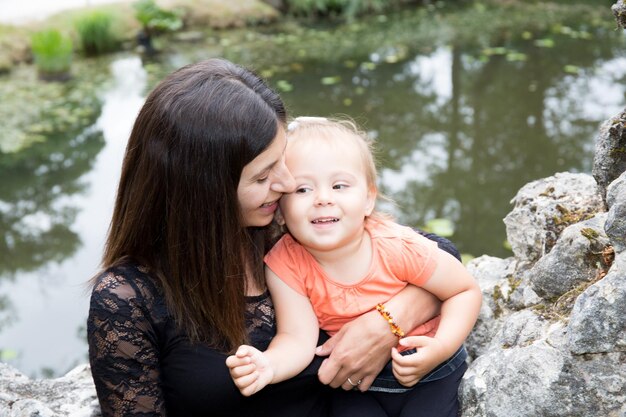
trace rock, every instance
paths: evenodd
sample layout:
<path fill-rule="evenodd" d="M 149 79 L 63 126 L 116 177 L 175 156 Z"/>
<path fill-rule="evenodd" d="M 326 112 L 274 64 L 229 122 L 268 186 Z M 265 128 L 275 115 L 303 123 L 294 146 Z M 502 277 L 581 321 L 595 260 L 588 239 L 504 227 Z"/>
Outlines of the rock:
<path fill-rule="evenodd" d="M 618 26 L 626 30 L 626 2 L 623 0 L 618 0 L 611 8 L 612 12 L 616 19 Z"/>
<path fill-rule="evenodd" d="M 626 252 L 617 256 L 607 275 L 603 279 L 587 288 L 577 299 L 570 317 L 568 326 L 569 342 L 569 349 L 576 354 L 615 352 L 626 352 L 626 315 L 624 311 L 626 304 Z"/>
<path fill-rule="evenodd" d="M 503 313 L 503 309 L 505 305 L 504 301 L 511 289 L 509 281 L 507 277 L 511 276 L 515 263 L 513 258 L 504 259 L 488 256 L 481 256 L 470 261 L 467 266 L 468 271 L 474 276 L 478 283 L 483 294 L 483 301 L 477 322 L 472 332 L 467 340 L 466 347 L 471 358 L 474 358 L 482 354 L 492 339 L 494 332 L 499 330 L 499 318 Z"/>
<path fill-rule="evenodd" d="M 568 417 L 597 415 L 592 413 L 584 414 L 583 410 L 576 409 L 572 403 L 574 399 L 568 391 L 565 396 L 562 390 L 555 389 L 567 363 L 566 357 L 560 352 L 544 343 L 540 343 L 529 346 L 506 349 L 494 349 L 476 359 L 466 373 L 460 388 L 463 417 L 494 416 L 519 417 L 556 416 Z"/>
<path fill-rule="evenodd" d="M 32 380 L 7 364 L 0 363 L 0 385 L 2 389 L 0 393 L 0 416 L 7 417 L 95 417 L 100 416 L 100 410 L 89 366 L 85 365 L 78 366 L 62 377 L 55 379 Z"/>
<path fill-rule="evenodd" d="M 529 345 L 542 338 L 546 328 L 548 327 L 549 323 L 541 319 L 537 314 L 532 311 L 527 309 L 522 311 L 511 314 L 504 322 L 499 331 L 494 338 L 494 342 L 497 347 L 507 348 L 514 347 L 524 347 Z"/>
<path fill-rule="evenodd" d="M 624 111 L 603 123 L 600 128 L 600 131 L 596 139 L 594 159 L 592 173 L 598 185 L 601 194 L 604 200 L 607 186 L 626 170 L 626 111 Z"/>
<path fill-rule="evenodd" d="M 615 181 L 610 184 L 607 190 L 607 205 L 609 210 L 605 226 L 605 231 L 610 240 L 613 247 L 616 253 L 624 252 L 626 248 L 626 173 L 622 173 Z"/>
<path fill-rule="evenodd" d="M 549 325 L 537 317 L 532 317 L 525 313 L 518 313 L 502 327 L 505 331 L 498 336 L 515 343 L 512 347 L 499 347 L 495 342 L 488 351 L 473 361 L 464 377 L 459 390 L 463 417 L 534 417 L 539 416 L 562 417 L 624 417 L 626 410 L 626 369 L 623 365 L 626 353 L 597 354 L 582 358 L 572 355 L 564 349 L 562 342 L 567 340 L 564 336 L 566 329 L 564 325 L 557 323 Z M 528 318 L 532 321 L 525 325 L 521 320 Z M 516 323 L 515 329 L 508 330 L 509 325 Z"/>
<path fill-rule="evenodd" d="M 532 275 L 527 272 L 529 271 L 524 272 L 520 270 L 516 273 L 521 277 L 514 279 L 515 286 L 509 296 L 508 301 L 508 307 L 515 310 L 525 308 L 536 305 L 542 301 L 541 299 L 529 284 Z"/>
<path fill-rule="evenodd" d="M 484 296 L 478 322 L 467 340 L 468 350 L 474 355 L 460 387 L 461 414 L 465 417 L 596 417 L 626 417 L 626 314 L 626 255 L 624 250 L 626 235 L 626 173 L 606 183 L 606 205 L 593 178 L 589 175 L 563 173 L 524 185 L 513 200 L 515 208 L 505 219 L 509 241 L 515 257 L 503 259 L 484 256 L 471 261 L 467 267 L 478 281 Z"/>
<path fill-rule="evenodd" d="M 605 233 L 604 228 L 606 213 L 601 213 L 590 219 L 567 227 L 563 232 L 550 252 L 537 261 L 529 274 L 531 278 L 530 283 L 534 291 L 540 296 L 546 299 L 551 299 L 559 297 L 579 285 L 596 279 L 600 271 L 608 268 L 602 257 L 603 250 L 610 245 L 609 240 Z"/>
<path fill-rule="evenodd" d="M 563 229 L 570 225 L 592 217 L 599 212 L 604 211 L 604 203 L 593 178 L 586 174 L 558 173 L 553 176 L 532 182 L 522 187 L 511 202 L 515 205 L 513 210 L 505 217 L 504 222 L 506 226 L 507 236 L 516 259 L 522 264 L 532 264 L 551 250 Z"/>

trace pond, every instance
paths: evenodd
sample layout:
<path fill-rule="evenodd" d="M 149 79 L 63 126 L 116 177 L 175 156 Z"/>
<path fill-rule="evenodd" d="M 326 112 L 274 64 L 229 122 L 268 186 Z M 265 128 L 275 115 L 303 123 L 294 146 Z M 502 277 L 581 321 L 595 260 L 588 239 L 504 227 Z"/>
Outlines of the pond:
<path fill-rule="evenodd" d="M 380 16 L 342 27 L 295 26 L 291 23 L 257 30 L 211 34 L 206 42 L 166 45 L 163 55 L 149 61 L 131 52 L 102 58 L 91 63 L 101 75 L 94 78 L 100 103 L 95 118 L 78 131 L 66 132 L 12 153 L 0 154 L 0 251 L 0 352 L 2 359 L 31 376 L 58 376 L 86 360 L 85 323 L 88 305 L 87 280 L 96 273 L 109 220 L 126 139 L 147 91 L 166 73 L 184 64 L 217 54 L 257 69 L 283 96 L 292 115 L 350 115 L 377 140 L 381 165 L 380 182 L 381 190 L 395 201 L 395 207 L 385 205 L 403 223 L 423 228 L 442 218 L 450 237 L 466 256 L 510 256 L 502 219 L 511 209 L 510 200 L 523 184 L 562 171 L 591 173 L 595 134 L 601 122 L 622 110 L 625 102 L 626 54 L 623 32 L 615 30 L 612 20 L 594 23 L 587 13 L 574 19 L 564 15 L 539 27 L 532 16 L 515 28 L 489 27 L 504 17 L 476 7 L 465 10 L 439 10 L 434 7 Z M 473 24 L 459 35 L 460 21 Z M 598 6 L 600 16 L 609 6 Z M 7 76 L 0 83 L 11 83 Z"/>

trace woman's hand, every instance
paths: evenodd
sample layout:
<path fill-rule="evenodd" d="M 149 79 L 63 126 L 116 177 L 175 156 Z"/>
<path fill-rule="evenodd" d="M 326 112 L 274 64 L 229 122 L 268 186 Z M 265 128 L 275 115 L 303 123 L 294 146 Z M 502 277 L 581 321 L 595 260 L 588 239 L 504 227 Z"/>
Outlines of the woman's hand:
<path fill-rule="evenodd" d="M 389 360 L 391 356 L 391 348 L 397 345 L 398 339 L 391 331 L 388 323 L 375 309 L 344 325 L 341 330 L 316 350 L 317 356 L 325 356 L 330 355 L 322 364 L 318 372 L 318 376 L 321 382 L 334 388 L 341 387 L 347 390 L 353 389 L 354 385 L 349 382 L 348 377 L 355 384 L 361 379 L 358 389 L 365 392 L 370 386 L 375 378 Z M 396 322 L 401 328 L 406 330 L 413 329 L 437 315 L 441 304 L 435 296 L 420 288 L 408 284 L 403 290 L 385 303 L 386 309 L 390 311 Z"/>
<path fill-rule="evenodd" d="M 318 372 L 318 377 L 321 382 L 334 388 L 341 387 L 346 390 L 355 389 L 354 385 L 349 382 L 348 377 L 355 385 L 360 379 L 359 390 L 364 391 L 368 389 L 375 378 L 389 360 L 391 356 L 391 348 L 396 345 L 398 341 L 397 337 L 392 334 L 386 321 L 382 319 L 377 311 L 373 310 L 344 325 L 341 330 L 322 345 L 317 348 L 316 354 L 320 356 L 331 355 L 324 360 Z"/>

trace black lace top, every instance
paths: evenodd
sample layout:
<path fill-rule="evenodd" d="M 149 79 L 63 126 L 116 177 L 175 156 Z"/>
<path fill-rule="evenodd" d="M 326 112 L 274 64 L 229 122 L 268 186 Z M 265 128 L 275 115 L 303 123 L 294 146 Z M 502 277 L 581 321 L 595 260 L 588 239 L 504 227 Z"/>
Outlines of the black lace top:
<path fill-rule="evenodd" d="M 319 417 L 329 415 L 326 407 L 330 389 L 317 381 L 317 371 L 322 359 L 316 357 L 311 365 L 299 375 L 281 383 L 269 385 L 252 397 L 243 397 L 236 388 L 225 364 L 226 355 L 208 347 L 191 344 L 177 329 L 165 305 L 164 298 L 146 269 L 131 264 L 107 270 L 98 277 L 92 293 L 87 326 L 90 364 L 103 416 L 167 416 L 291 417 L 298 416 Z M 246 320 L 250 342 L 260 350 L 265 350 L 276 330 L 273 304 L 268 293 L 260 296 L 248 298 Z M 460 254 L 451 242 L 434 234 L 420 232 L 428 238 L 437 241 L 439 247 L 460 259 Z"/>
<path fill-rule="evenodd" d="M 87 326 L 90 364 L 103 416 L 200 416 L 307 415 L 319 399 L 317 392 L 322 385 L 316 382 L 315 373 L 271 386 L 250 398 L 242 397 L 232 381 L 225 363 L 226 355 L 206 346 L 194 345 L 178 331 L 165 305 L 164 298 L 147 270 L 131 264 L 107 270 L 98 277 L 92 293 Z M 275 333 L 274 309 L 267 291 L 264 295 L 247 298 L 246 322 L 251 344 L 264 351 Z M 277 412 L 277 401 L 285 402 L 285 398 L 293 398 L 294 403 L 279 407 L 285 412 Z"/>

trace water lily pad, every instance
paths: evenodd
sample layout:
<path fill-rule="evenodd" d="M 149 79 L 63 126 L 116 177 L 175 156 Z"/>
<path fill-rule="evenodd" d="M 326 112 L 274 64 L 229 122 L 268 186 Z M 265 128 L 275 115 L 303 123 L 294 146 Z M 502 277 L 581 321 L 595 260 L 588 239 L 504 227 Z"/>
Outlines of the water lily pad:
<path fill-rule="evenodd" d="M 285 80 L 278 80 L 276 84 L 278 90 L 279 90 L 282 92 L 291 92 L 293 89 L 294 88 L 292 84 Z"/>
<path fill-rule="evenodd" d="M 539 39 L 535 40 L 534 44 L 538 47 L 547 48 L 551 48 L 555 46 L 555 43 L 553 39 L 549 38 L 545 38 L 543 39 Z"/>
<path fill-rule="evenodd" d="M 339 76 L 327 76 L 329 77 L 324 77 L 321 79 L 321 83 L 324 85 L 333 85 L 338 83 L 341 81 L 341 77 Z"/>
<path fill-rule="evenodd" d="M 454 225 L 452 221 L 448 219 L 442 218 L 438 218 L 436 219 L 432 219 L 427 222 L 425 228 L 428 231 L 436 234 L 443 237 L 451 237 L 454 233 Z"/>
<path fill-rule="evenodd" d="M 513 62 L 526 61 L 527 59 L 527 55 L 523 53 L 517 52 L 509 52 L 506 56 L 507 61 Z"/>
<path fill-rule="evenodd" d="M 16 359 L 19 355 L 17 351 L 13 349 L 3 349 L 1 350 L 0 351 L 0 360 L 4 361 L 8 361 Z"/>

